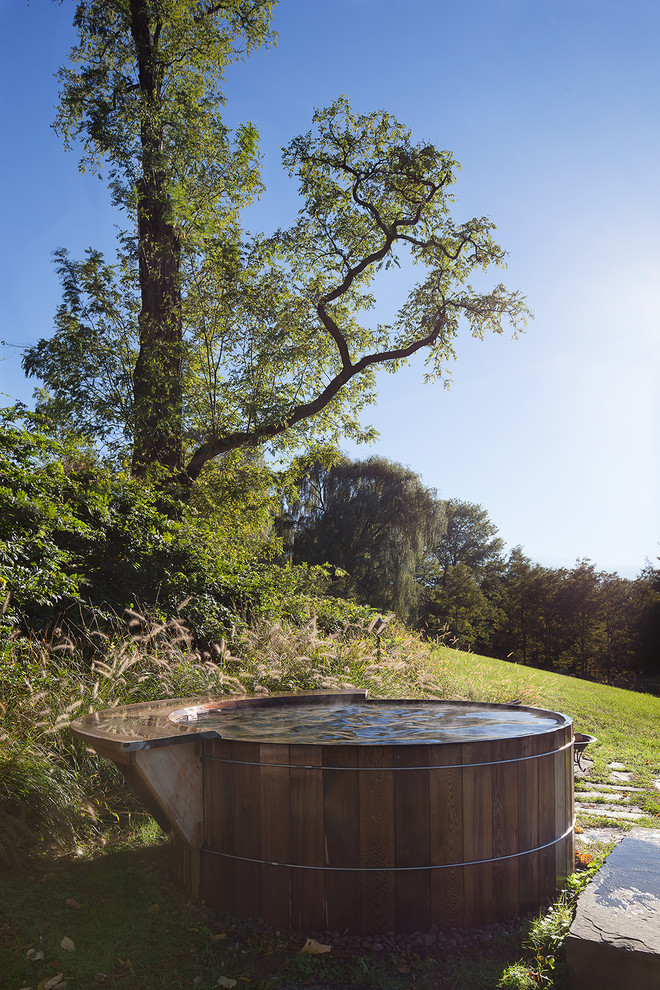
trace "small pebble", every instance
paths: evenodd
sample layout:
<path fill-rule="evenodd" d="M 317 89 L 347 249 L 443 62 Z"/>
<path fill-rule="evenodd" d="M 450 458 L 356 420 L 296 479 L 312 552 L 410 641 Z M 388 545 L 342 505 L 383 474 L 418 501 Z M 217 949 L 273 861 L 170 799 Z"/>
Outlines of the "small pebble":
<path fill-rule="evenodd" d="M 223 930 L 233 933 L 235 939 L 241 932 L 258 934 L 286 940 L 292 945 L 302 946 L 308 937 L 337 949 L 352 952 L 434 952 L 441 958 L 446 959 L 452 950 L 467 951 L 480 944 L 487 945 L 495 939 L 507 939 L 512 931 L 512 925 L 497 923 L 473 929 L 450 927 L 441 930 L 436 923 L 430 927 L 428 932 L 417 931 L 407 934 L 391 931 L 366 935 L 354 935 L 336 930 L 311 931 L 306 933 L 270 927 L 262 918 L 256 919 L 238 918 L 210 910 L 210 917 L 222 922 Z"/>

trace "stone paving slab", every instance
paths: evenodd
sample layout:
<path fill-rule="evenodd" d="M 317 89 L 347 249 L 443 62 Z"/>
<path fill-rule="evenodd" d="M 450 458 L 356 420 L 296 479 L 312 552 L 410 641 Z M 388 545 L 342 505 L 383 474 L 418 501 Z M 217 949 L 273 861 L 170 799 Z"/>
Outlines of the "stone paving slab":
<path fill-rule="evenodd" d="M 565 943 L 572 987 L 576 990 L 660 990 L 660 830 L 634 829 L 621 840 L 579 898 L 576 915 Z"/>
<path fill-rule="evenodd" d="M 646 813 L 639 807 L 631 805 L 624 807 L 620 805 L 596 804 L 582 803 L 575 801 L 575 809 L 589 815 L 626 821 L 637 821 L 638 819 L 646 817 Z"/>
<path fill-rule="evenodd" d="M 590 789 L 596 789 L 619 792 L 624 794 L 632 792 L 643 792 L 644 788 L 631 786 L 623 784 L 593 782 L 589 780 L 585 782 Z M 576 793 L 584 793 L 582 792 L 576 791 Z"/>
<path fill-rule="evenodd" d="M 626 772 L 612 771 L 609 778 L 613 782 L 624 782 L 632 780 L 632 773 Z"/>
<path fill-rule="evenodd" d="M 624 806 L 630 802 L 625 800 L 628 796 L 628 791 L 620 792 L 607 789 L 593 789 L 576 791 L 575 796 L 576 800 L 585 801 L 592 801 L 595 799 L 605 799 L 609 802 L 619 802 Z"/>

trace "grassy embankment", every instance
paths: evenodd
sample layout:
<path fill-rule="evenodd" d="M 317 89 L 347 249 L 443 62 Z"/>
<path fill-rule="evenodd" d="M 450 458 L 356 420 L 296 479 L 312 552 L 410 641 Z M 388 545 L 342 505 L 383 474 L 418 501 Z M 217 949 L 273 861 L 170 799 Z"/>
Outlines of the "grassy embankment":
<path fill-rule="evenodd" d="M 166 880 L 166 851 L 161 834 L 134 811 L 127 813 L 115 774 L 71 741 L 65 727 L 69 718 L 89 708 L 175 694 L 342 686 L 347 683 L 368 688 L 373 696 L 437 696 L 498 701 L 514 699 L 571 714 L 578 730 L 598 736 L 592 779 L 607 781 L 609 762 L 618 761 L 634 774 L 630 784 L 644 789 L 637 801 L 650 815 L 642 824 L 657 825 L 660 797 L 652 782 L 660 775 L 660 699 L 445 649 L 425 646 L 404 634 L 389 638 L 378 657 L 372 637 L 322 637 L 312 625 L 304 632 L 261 629 L 232 656 L 225 650 L 211 662 L 182 651 L 171 635 L 142 636 L 139 641 L 106 643 L 93 664 L 78 662 L 65 651 L 53 654 L 35 647 L 19 656 L 6 653 L 0 683 L 0 855 L 4 853 L 0 891 L 0 989 L 67 987 L 72 990 L 100 987 L 142 990 L 170 987 L 244 986 L 262 990 L 293 986 L 348 983 L 394 989 L 447 987 L 463 989 L 562 987 L 558 949 L 561 932 L 570 917 L 570 897 L 534 925 L 522 918 L 509 936 L 494 939 L 484 951 L 450 956 L 304 955 L 286 937 L 249 931 L 239 933 L 184 901 Z M 43 792 L 54 787 L 49 806 Z M 95 807 L 81 808 L 87 795 Z M 582 817 L 583 826 L 598 820 Z"/>

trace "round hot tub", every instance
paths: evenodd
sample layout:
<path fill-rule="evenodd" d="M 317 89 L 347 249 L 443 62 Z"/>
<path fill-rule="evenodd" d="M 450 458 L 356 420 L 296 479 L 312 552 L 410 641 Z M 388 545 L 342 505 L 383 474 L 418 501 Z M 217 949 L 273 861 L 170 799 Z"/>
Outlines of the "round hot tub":
<path fill-rule="evenodd" d="M 188 889 L 211 904 L 287 928 L 368 933 L 426 931 L 433 925 L 471 926 L 511 917 L 522 909 L 536 908 L 553 896 L 573 864 L 572 721 L 562 714 L 520 706 L 434 701 L 367 701 L 363 692 L 316 692 L 204 702 L 192 700 L 161 702 L 96 713 L 72 725 L 73 731 L 118 763 L 157 819 L 172 828 L 178 876 Z"/>

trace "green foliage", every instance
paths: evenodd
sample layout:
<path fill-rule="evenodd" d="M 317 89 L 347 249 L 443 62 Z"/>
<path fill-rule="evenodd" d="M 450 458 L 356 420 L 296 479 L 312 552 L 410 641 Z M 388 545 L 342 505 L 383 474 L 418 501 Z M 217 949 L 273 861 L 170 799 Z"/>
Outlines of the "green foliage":
<path fill-rule="evenodd" d="M 447 523 L 446 531 L 433 550 L 433 555 L 437 562 L 441 581 L 444 585 L 448 569 L 460 564 L 469 569 L 479 584 L 497 576 L 503 566 L 502 555 L 504 541 L 496 535 L 498 531 L 496 526 L 490 520 L 487 512 L 482 506 L 456 499 L 449 499 L 445 504 Z"/>
<path fill-rule="evenodd" d="M 286 601 L 291 596 L 318 595 L 323 576 L 302 568 L 281 569 L 278 564 L 279 542 L 271 531 L 271 513 L 280 498 L 275 474 L 236 455 L 209 469 L 185 503 L 181 492 L 157 479 L 154 483 L 108 469 L 80 444 L 56 442 L 42 430 L 40 418 L 21 410 L 6 409 L 0 421 L 0 575 L 5 601 L 4 625 L 20 624 L 24 630 L 48 627 L 65 620 L 70 631 L 92 611 L 103 626 L 103 617 L 136 604 L 172 615 L 187 598 L 192 621 L 200 625 L 200 636 L 213 639 L 229 636 L 231 628 L 257 615 L 283 616 L 301 605 Z"/>
<path fill-rule="evenodd" d="M 500 581 L 494 586 L 493 596 L 500 612 L 492 642 L 498 655 L 513 657 L 521 662 L 605 679 L 609 682 L 636 674 L 650 659 L 649 618 L 658 602 L 652 575 L 646 572 L 634 581 L 596 570 L 589 561 L 579 561 L 573 569 L 554 570 L 533 564 L 518 547 L 513 549 Z"/>
<path fill-rule="evenodd" d="M 74 17 L 79 39 L 60 75 L 61 91 L 56 127 L 69 147 L 82 141 L 82 167 L 107 168 L 114 201 L 132 226 L 120 235 L 119 255 L 112 265 L 93 249 L 81 263 L 57 253 L 64 297 L 56 318 L 56 335 L 25 352 L 24 369 L 46 382 L 39 406 L 61 427 L 73 428 L 118 447 L 132 440 L 134 472 L 143 475 L 154 463 L 196 477 L 208 460 L 234 449 L 267 445 L 289 449 L 339 437 L 370 438 L 373 432 L 359 425 L 360 410 L 375 397 L 375 370 L 382 365 L 393 371 L 419 350 L 427 351 L 430 378 L 445 378 L 461 323 L 477 338 L 508 323 L 518 331 L 528 315 L 522 297 L 498 285 L 489 293 L 476 293 L 469 284 L 473 273 L 504 266 L 505 253 L 493 239 L 494 224 L 484 218 L 458 223 L 449 214 L 457 164 L 449 152 L 412 141 L 411 133 L 389 113 L 356 114 L 344 96 L 313 115 L 314 130 L 295 138 L 283 152 L 284 167 L 299 183 L 302 205 L 294 225 L 267 238 L 242 233 L 239 212 L 261 191 L 256 130 L 247 124 L 232 136 L 221 118 L 223 72 L 233 61 L 270 40 L 271 2 L 246 0 L 190 5 L 186 0 L 80 1 Z M 389 325 L 371 322 L 374 277 L 407 256 L 422 270 L 421 280 Z"/>
<path fill-rule="evenodd" d="M 85 831 L 84 808 L 88 805 L 84 779 L 80 778 L 73 767 L 46 747 L 33 742 L 22 746 L 14 739 L 5 739 L 0 749 L 0 864 L 7 865 L 16 861 L 38 843 L 70 845 L 79 833 Z"/>
<path fill-rule="evenodd" d="M 434 588 L 425 588 L 421 610 L 421 621 L 428 634 L 432 636 L 448 635 L 454 645 L 459 649 L 470 649 L 476 644 L 487 642 L 498 613 L 478 583 L 472 570 L 464 563 L 447 566 L 442 581 Z"/>
<path fill-rule="evenodd" d="M 83 262 L 72 261 L 66 250 L 55 251 L 56 267 L 62 286 L 62 301 L 56 313 L 54 335 L 25 350 L 22 366 L 26 374 L 41 379 L 46 387 L 36 391 L 37 409 L 60 433 L 64 430 L 102 444 L 113 454 L 120 455 L 130 447 L 133 431 L 132 374 L 139 346 L 137 331 L 138 302 L 135 292 L 135 270 L 126 254 L 120 256 L 117 266 L 108 265 L 100 252 L 89 249 Z"/>
<path fill-rule="evenodd" d="M 335 569 L 331 592 L 386 610 L 393 610 L 404 620 L 416 614 L 418 593 L 417 571 L 427 549 L 434 544 L 444 527 L 443 505 L 437 499 L 434 491 L 424 488 L 418 475 L 400 465 L 381 458 L 371 458 L 366 461 L 350 462 L 344 459 L 330 468 L 318 463 L 308 466 L 300 478 L 298 500 L 291 505 L 291 520 L 294 526 L 293 551 L 295 560 L 329 564 Z"/>

